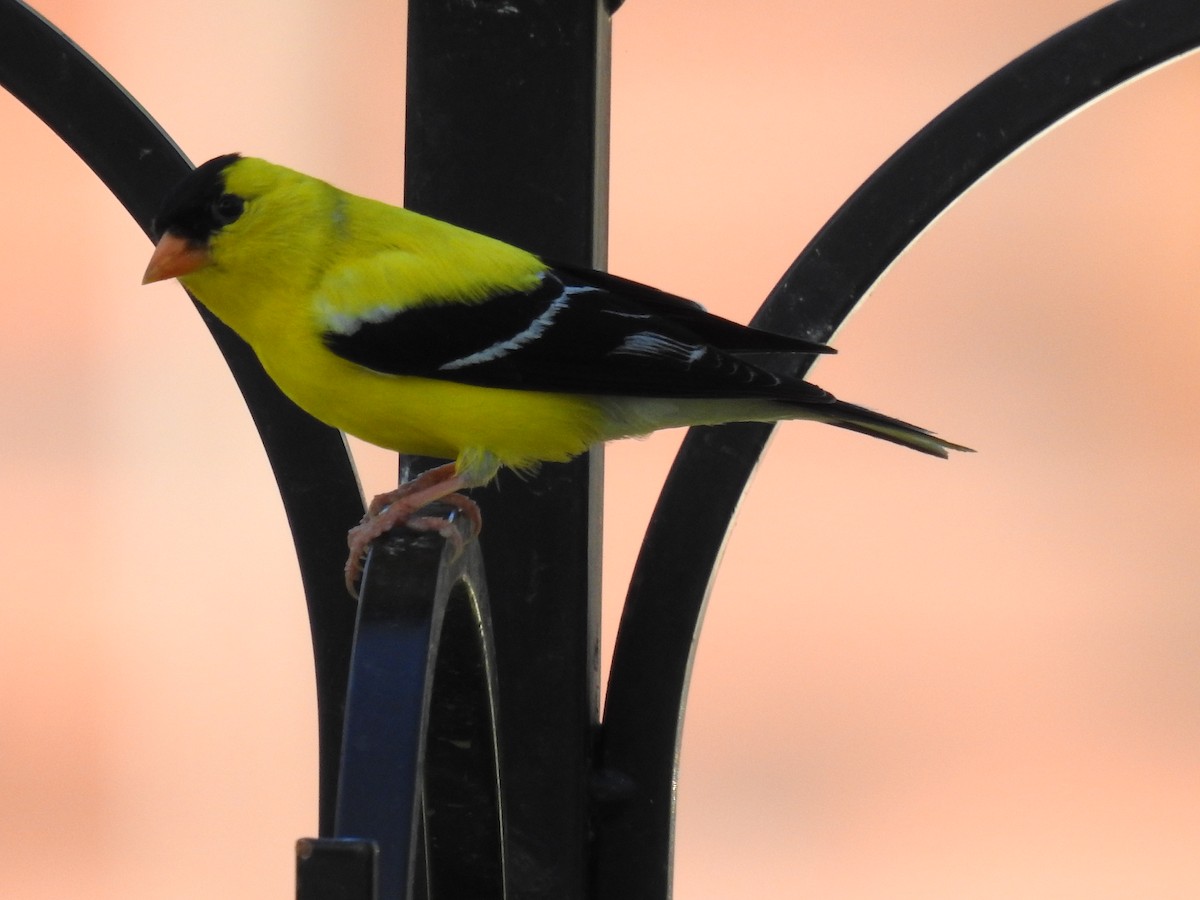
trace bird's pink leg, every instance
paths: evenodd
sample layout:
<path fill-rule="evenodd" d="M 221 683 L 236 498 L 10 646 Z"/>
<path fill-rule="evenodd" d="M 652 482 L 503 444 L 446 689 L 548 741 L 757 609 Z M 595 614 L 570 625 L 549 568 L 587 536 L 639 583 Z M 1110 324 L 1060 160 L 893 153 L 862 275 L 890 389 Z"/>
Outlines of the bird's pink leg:
<path fill-rule="evenodd" d="M 362 571 L 362 563 L 370 542 L 400 524 L 419 531 L 436 531 L 453 540 L 458 540 L 458 532 L 447 517 L 425 516 L 413 518 L 413 513 L 430 503 L 441 500 L 453 506 L 471 521 L 475 535 L 481 530 L 482 520 L 477 504 L 467 497 L 456 492 L 468 486 L 468 482 L 457 473 L 454 463 L 449 463 L 430 470 L 393 490 L 377 496 L 372 500 L 361 523 L 350 530 L 347 539 L 350 552 L 345 569 L 345 578 L 348 589 L 353 596 L 357 596 L 356 586 Z"/>

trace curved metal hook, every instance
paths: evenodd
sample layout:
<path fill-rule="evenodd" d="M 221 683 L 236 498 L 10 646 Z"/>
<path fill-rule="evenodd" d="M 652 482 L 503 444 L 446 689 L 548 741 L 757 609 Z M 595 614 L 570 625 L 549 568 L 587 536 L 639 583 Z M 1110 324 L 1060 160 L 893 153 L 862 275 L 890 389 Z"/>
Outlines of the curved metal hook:
<path fill-rule="evenodd" d="M 879 276 L 944 209 L 998 163 L 1065 116 L 1138 75 L 1200 46 L 1200 7 L 1192 0 L 1120 0 L 1058 33 L 989 77 L 942 113 L 883 164 L 834 215 L 793 263 L 754 319 L 755 326 L 826 341 Z M 601 775 L 616 795 L 599 819 L 597 869 L 603 896 L 669 896 L 676 756 L 692 656 L 712 575 L 739 500 L 771 432 L 771 426 L 746 424 L 692 429 L 680 449 L 656 508 L 631 581 L 611 667 L 602 730 Z M 657 877 L 652 890 L 644 879 L 648 871 Z"/>
<path fill-rule="evenodd" d="M 343 707 L 355 608 L 347 599 L 340 575 L 345 554 L 345 531 L 361 517 L 364 505 L 341 433 L 317 422 L 288 401 L 268 378 L 247 345 L 203 309 L 198 307 L 242 392 L 262 440 L 275 475 L 292 532 L 308 605 L 317 669 L 322 833 L 331 825 L 341 739 Z M 46 20 L 18 0 L 0 0 L 0 83 L 50 127 L 80 156 L 121 202 L 146 233 L 161 198 L 192 166 L 152 118 L 91 58 Z"/>

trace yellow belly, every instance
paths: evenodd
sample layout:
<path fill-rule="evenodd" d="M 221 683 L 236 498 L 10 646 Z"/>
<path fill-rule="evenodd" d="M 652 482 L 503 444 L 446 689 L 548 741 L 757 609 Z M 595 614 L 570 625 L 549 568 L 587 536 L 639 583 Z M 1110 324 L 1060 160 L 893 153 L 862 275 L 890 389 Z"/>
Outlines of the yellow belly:
<path fill-rule="evenodd" d="M 596 405 L 585 397 L 467 386 L 437 380 L 375 373 L 324 352 L 304 354 L 301 361 L 293 351 L 276 360 L 259 354 L 269 375 L 294 402 L 318 419 L 365 441 L 400 452 L 454 459 L 486 452 L 506 467 L 530 468 L 542 461 L 564 461 L 580 453 L 600 439 L 600 413 Z"/>

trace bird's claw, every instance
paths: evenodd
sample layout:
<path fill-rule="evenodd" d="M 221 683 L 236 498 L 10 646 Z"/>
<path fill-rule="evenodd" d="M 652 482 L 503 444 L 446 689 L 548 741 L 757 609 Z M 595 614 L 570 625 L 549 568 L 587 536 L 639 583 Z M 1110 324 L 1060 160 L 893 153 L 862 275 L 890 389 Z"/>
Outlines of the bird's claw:
<path fill-rule="evenodd" d="M 455 559 L 462 552 L 467 542 L 477 536 L 482 526 L 482 518 L 477 504 L 464 495 L 453 492 L 438 498 L 455 509 L 449 516 L 413 516 L 421 507 L 415 506 L 411 495 L 419 492 L 413 488 L 420 478 L 393 491 L 380 495 L 373 500 L 361 522 L 347 533 L 349 554 L 344 570 L 345 582 L 351 597 L 358 598 L 358 588 L 367 552 L 372 541 L 401 524 L 415 531 L 436 532 L 453 545 Z M 470 523 L 470 533 L 465 537 L 456 524 L 457 515 L 464 515 Z"/>

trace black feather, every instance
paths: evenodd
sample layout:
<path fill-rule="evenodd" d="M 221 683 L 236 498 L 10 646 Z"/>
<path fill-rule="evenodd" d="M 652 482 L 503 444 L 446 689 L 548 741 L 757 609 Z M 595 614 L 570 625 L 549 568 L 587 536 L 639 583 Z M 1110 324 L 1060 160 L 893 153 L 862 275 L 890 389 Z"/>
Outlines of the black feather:
<path fill-rule="evenodd" d="M 697 398 L 767 397 L 791 402 L 824 404 L 831 401 L 827 392 L 798 379 L 781 376 L 738 357 L 738 352 L 813 353 L 828 349 L 810 342 L 755 330 L 708 314 L 690 301 L 611 276 L 571 269 L 549 270 L 534 290 L 501 294 L 477 303 L 428 304 L 407 308 L 382 321 L 362 321 L 354 330 L 324 332 L 324 344 L 334 353 L 357 364 L 387 374 L 417 376 L 482 386 L 542 391 L 648 397 Z"/>

